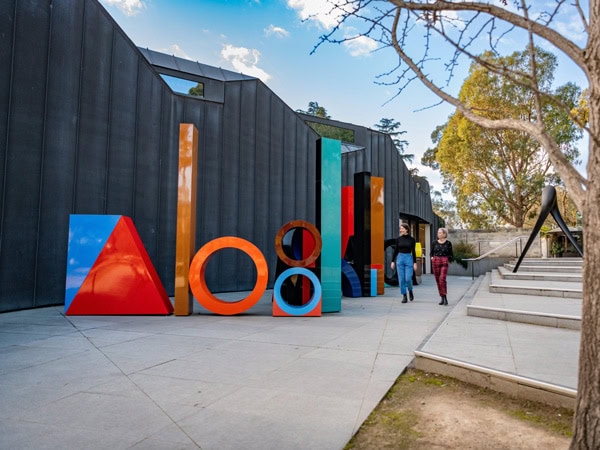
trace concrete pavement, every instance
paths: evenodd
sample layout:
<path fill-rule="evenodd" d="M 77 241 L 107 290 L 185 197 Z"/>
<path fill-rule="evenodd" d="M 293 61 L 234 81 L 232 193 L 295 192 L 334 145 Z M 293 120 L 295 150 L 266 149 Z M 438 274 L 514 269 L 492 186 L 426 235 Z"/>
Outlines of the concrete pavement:
<path fill-rule="evenodd" d="M 0 314 L 0 448 L 23 449 L 28 448 L 201 449 L 342 449 L 406 367 L 413 362 L 415 349 L 449 353 L 464 360 L 483 357 L 486 364 L 517 372 L 530 371 L 535 353 L 515 345 L 524 333 L 512 324 L 541 329 L 545 327 L 471 318 L 489 323 L 476 326 L 460 321 L 474 282 L 468 277 L 449 277 L 449 307 L 441 307 L 432 275 L 423 275 L 421 284 L 415 288 L 416 301 L 401 305 L 399 289 L 386 287 L 386 294 L 372 298 L 343 299 L 343 311 L 316 318 L 271 317 L 270 291 L 256 306 L 241 316 L 225 317 L 210 314 L 197 304 L 192 317 L 112 316 L 63 316 L 61 306 Z M 549 373 L 530 372 L 549 382 L 573 384 L 571 372 L 554 379 L 563 352 L 553 351 L 543 355 Z M 221 299 L 241 299 L 243 294 L 219 294 Z M 572 334 L 557 343 L 577 338 L 577 331 Z M 467 346 L 474 339 L 485 345 Z M 545 337 L 538 342 L 544 348 Z M 526 334 L 537 333 L 528 328 Z"/>

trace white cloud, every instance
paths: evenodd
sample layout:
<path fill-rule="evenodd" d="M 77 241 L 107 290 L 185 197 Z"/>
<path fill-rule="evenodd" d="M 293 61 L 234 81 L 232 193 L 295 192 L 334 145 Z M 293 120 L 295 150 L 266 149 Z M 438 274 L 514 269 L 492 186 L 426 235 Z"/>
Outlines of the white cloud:
<path fill-rule="evenodd" d="M 573 18 L 573 20 L 566 20 L 557 21 L 553 22 L 553 26 L 560 34 L 578 44 L 584 46 L 586 42 L 587 38 L 587 34 L 583 28 L 580 22 L 577 18 Z"/>
<path fill-rule="evenodd" d="M 302 20 L 311 20 L 317 23 L 326 29 L 331 29 L 337 25 L 343 13 L 343 9 L 342 5 L 348 5 L 347 0 L 332 0 L 328 1 L 320 0 L 287 0 L 287 6 L 297 11 Z"/>
<path fill-rule="evenodd" d="M 358 36 L 357 38 L 345 41 L 344 45 L 349 52 L 351 56 L 355 57 L 368 55 L 372 52 L 377 49 L 378 46 L 376 41 L 366 36 Z"/>
<path fill-rule="evenodd" d="M 145 6 L 143 0 L 101 0 L 106 4 L 111 6 L 115 6 L 122 11 L 125 15 L 131 16 L 136 14 L 140 12 Z"/>
<path fill-rule="evenodd" d="M 290 33 L 286 30 L 284 28 L 278 27 L 272 24 L 270 24 L 264 31 L 266 36 L 270 36 L 273 35 L 277 37 L 282 38 L 289 37 Z"/>
<path fill-rule="evenodd" d="M 258 67 L 258 63 L 260 59 L 260 52 L 255 49 L 250 49 L 243 47 L 236 47 L 229 44 L 225 44 L 221 52 L 221 56 L 232 64 L 237 71 L 241 73 L 259 78 L 264 82 L 267 82 L 271 77 L 268 73 Z"/>
<path fill-rule="evenodd" d="M 159 51 L 163 53 L 171 54 L 175 56 L 189 60 L 193 60 L 183 49 L 176 44 L 172 44 L 167 48 L 160 49 Z"/>

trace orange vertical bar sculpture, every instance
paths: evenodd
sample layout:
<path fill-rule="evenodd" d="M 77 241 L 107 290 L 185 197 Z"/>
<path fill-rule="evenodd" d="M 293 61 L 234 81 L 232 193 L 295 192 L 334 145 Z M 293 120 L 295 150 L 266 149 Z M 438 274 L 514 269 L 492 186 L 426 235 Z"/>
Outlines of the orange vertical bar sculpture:
<path fill-rule="evenodd" d="M 189 287 L 189 268 L 195 249 L 196 211 L 197 169 L 198 132 L 193 124 L 180 124 L 179 143 L 178 195 L 177 208 L 176 264 L 175 273 L 175 298 L 174 313 L 178 316 L 191 315 L 193 308 L 193 299 Z"/>
<path fill-rule="evenodd" d="M 384 260 L 385 256 L 384 239 L 384 178 L 371 176 L 371 261 L 372 267 L 377 267 L 377 294 L 380 295 L 384 294 Z"/>

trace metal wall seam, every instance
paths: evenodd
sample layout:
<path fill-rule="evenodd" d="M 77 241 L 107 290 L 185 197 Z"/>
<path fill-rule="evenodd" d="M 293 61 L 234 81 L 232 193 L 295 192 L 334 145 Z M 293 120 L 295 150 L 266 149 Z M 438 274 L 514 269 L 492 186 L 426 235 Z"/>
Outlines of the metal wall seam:
<path fill-rule="evenodd" d="M 16 12 L 18 1 L 14 0 L 13 17 L 12 46 L 11 51 L 10 68 L 8 84 L 8 99 L 6 123 L 6 132 L 4 157 L 2 190 L 0 202 L 0 224 L 0 262 L 3 245 L 4 229 L 4 214 L 6 201 L 7 183 L 8 161 L 10 130 L 10 121 L 12 109 L 12 96 L 14 72 L 14 65 L 16 38 L 17 18 Z"/>
<path fill-rule="evenodd" d="M 71 202 L 72 200 L 71 213 L 74 213 L 76 206 L 78 179 L 78 168 L 81 148 L 80 144 L 81 126 L 82 91 L 83 77 L 85 62 L 85 52 L 86 22 L 88 7 L 87 9 L 88 0 L 84 0 L 83 4 L 82 19 L 81 37 L 80 58 L 80 66 L 77 99 L 77 122 L 74 150 L 73 180 L 72 184 L 73 188 Z"/>
<path fill-rule="evenodd" d="M 115 28 L 113 28 L 111 34 L 111 42 L 110 65 L 108 84 L 108 102 L 106 116 L 107 125 L 106 128 L 105 165 L 106 175 L 105 173 L 104 190 L 104 202 L 103 213 L 107 215 L 108 207 L 109 188 L 110 172 L 111 170 L 110 159 L 111 131 L 112 127 L 111 115 L 112 107 L 113 70 L 114 66 L 115 42 Z"/>
<path fill-rule="evenodd" d="M 135 123 L 134 127 L 135 129 L 133 147 L 133 173 L 132 175 L 133 179 L 131 184 L 132 188 L 131 197 L 131 206 L 132 218 L 135 225 L 136 211 L 136 201 L 137 191 L 136 187 L 137 183 L 138 164 L 139 146 L 140 115 L 140 103 L 141 99 L 140 90 L 141 86 L 140 79 L 140 72 L 141 58 L 138 57 L 138 60 L 136 66 L 136 93 L 134 117 L 135 117 Z"/>
<path fill-rule="evenodd" d="M 48 97 L 49 73 L 50 59 L 52 47 L 52 15 L 53 9 L 50 4 L 48 19 L 48 32 L 46 58 L 46 73 L 44 87 L 44 100 L 43 109 L 42 132 L 40 163 L 39 176 L 40 181 L 38 191 L 38 211 L 36 227 L 36 238 L 34 260 L 34 281 L 32 296 L 33 308 L 36 304 L 38 283 L 37 282 L 38 276 L 40 237 L 42 206 L 42 200 L 43 196 L 42 191 L 44 184 L 44 166 L 46 151 L 46 129 L 47 117 Z"/>

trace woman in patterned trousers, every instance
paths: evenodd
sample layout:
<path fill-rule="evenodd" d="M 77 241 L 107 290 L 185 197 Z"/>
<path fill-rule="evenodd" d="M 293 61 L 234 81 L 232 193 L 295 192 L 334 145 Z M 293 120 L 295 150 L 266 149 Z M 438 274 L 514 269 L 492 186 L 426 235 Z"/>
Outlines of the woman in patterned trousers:
<path fill-rule="evenodd" d="M 438 292 L 441 298 L 439 305 L 448 305 L 447 298 L 447 284 L 446 280 L 449 262 L 453 261 L 453 251 L 451 242 L 447 240 L 448 232 L 446 228 L 439 228 L 437 233 L 438 239 L 433 243 L 431 253 L 432 269 L 437 284 Z"/>

